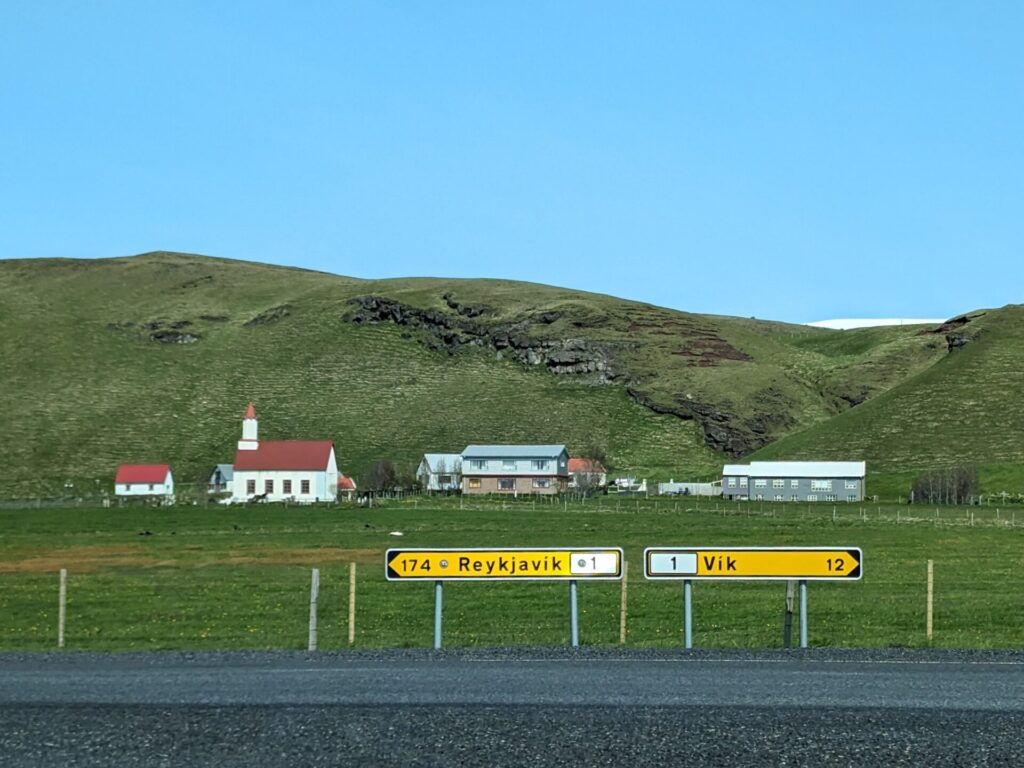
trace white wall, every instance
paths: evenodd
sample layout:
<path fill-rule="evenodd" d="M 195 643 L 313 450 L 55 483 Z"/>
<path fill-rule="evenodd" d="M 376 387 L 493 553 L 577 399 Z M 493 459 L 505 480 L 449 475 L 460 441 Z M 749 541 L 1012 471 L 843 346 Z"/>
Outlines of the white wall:
<path fill-rule="evenodd" d="M 263 495 L 266 481 L 273 480 L 273 492 L 267 495 L 267 501 L 283 501 L 287 499 L 293 499 L 297 501 L 332 501 L 336 499 L 337 472 L 335 464 L 332 481 L 330 473 L 324 471 L 244 470 L 235 469 L 232 487 L 232 500 L 237 501 L 246 501 L 254 495 Z M 301 494 L 301 480 L 309 480 L 309 494 Z M 247 480 L 255 480 L 255 491 L 251 495 L 247 490 Z M 286 478 L 292 482 L 291 492 L 285 493 L 283 482 Z"/>
<path fill-rule="evenodd" d="M 172 474 L 168 473 L 165 483 L 152 484 L 152 489 L 148 483 L 115 484 L 115 495 L 122 496 L 166 496 L 173 495 L 174 490 Z"/>

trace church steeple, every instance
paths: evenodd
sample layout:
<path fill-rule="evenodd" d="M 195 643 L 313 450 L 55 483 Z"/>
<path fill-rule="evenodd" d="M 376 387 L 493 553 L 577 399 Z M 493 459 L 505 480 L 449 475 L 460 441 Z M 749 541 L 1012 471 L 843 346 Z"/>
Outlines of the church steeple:
<path fill-rule="evenodd" d="M 257 419 L 253 403 L 249 402 L 243 419 L 242 430 L 242 438 L 238 443 L 238 450 L 257 450 L 259 446 L 257 437 L 258 431 Z"/>

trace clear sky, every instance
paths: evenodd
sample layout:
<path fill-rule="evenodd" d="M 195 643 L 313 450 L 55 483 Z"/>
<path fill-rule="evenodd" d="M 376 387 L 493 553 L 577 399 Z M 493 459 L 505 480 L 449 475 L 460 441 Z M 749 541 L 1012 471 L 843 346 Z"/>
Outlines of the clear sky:
<path fill-rule="evenodd" d="M 521 279 L 597 291 L 687 310 L 802 322 L 837 317 L 941 317 L 976 308 L 1020 301 L 1024 272 L 1024 2 L 860 1 L 844 2 L 569 2 L 565 1 L 247 2 L 3 0 L 0 4 L 0 257 L 104 257 L 164 249 L 300 266 L 361 277 L 430 275 Z"/>

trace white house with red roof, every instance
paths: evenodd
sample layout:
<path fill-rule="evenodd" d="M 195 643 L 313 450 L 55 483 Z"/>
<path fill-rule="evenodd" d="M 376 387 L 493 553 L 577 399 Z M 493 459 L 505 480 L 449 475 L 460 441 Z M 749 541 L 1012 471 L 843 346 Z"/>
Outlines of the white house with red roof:
<path fill-rule="evenodd" d="M 242 422 L 242 438 L 238 443 L 233 466 L 232 501 L 243 502 L 251 500 L 311 502 L 336 500 L 339 476 L 333 442 L 325 440 L 317 441 L 288 440 L 274 441 L 259 440 L 257 418 L 253 404 L 249 403 Z"/>
<path fill-rule="evenodd" d="M 568 469 L 570 476 L 569 488 L 583 487 L 587 488 L 602 487 L 607 484 L 607 471 L 600 461 L 587 458 L 569 458 Z"/>
<path fill-rule="evenodd" d="M 169 464 L 121 464 L 117 470 L 115 478 L 115 495 L 126 497 L 173 497 L 174 489 L 172 472 Z"/>

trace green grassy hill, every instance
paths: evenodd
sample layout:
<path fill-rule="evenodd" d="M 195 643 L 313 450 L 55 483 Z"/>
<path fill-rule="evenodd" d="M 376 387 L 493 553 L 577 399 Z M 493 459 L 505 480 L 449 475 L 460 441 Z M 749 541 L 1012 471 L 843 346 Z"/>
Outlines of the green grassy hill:
<path fill-rule="evenodd" d="M 1021 345 L 1019 307 L 991 312 L 963 327 L 984 329 L 977 339 L 948 353 L 946 335 L 915 327 L 839 332 L 755 320 L 688 314 L 605 296 L 512 281 L 417 279 L 367 281 L 295 269 L 181 254 L 157 253 L 105 260 L 17 260 L 0 262 L 0 497 L 79 496 L 110 488 L 118 462 L 171 461 L 178 483 L 204 482 L 215 462 L 232 460 L 245 403 L 256 402 L 262 438 L 334 439 L 342 470 L 358 478 L 376 459 L 389 458 L 408 472 L 424 451 L 457 451 L 470 442 L 566 442 L 574 453 L 602 450 L 616 470 L 652 478 L 714 476 L 724 460 L 752 453 L 863 458 L 888 470 L 929 466 L 963 454 L 984 465 L 1019 463 L 1024 447 L 1009 433 L 993 443 L 990 433 L 1002 424 L 1020 425 L 1020 415 L 1004 418 L 1020 399 L 1021 379 L 1005 378 Z M 910 402 L 928 419 L 914 422 Z"/>

